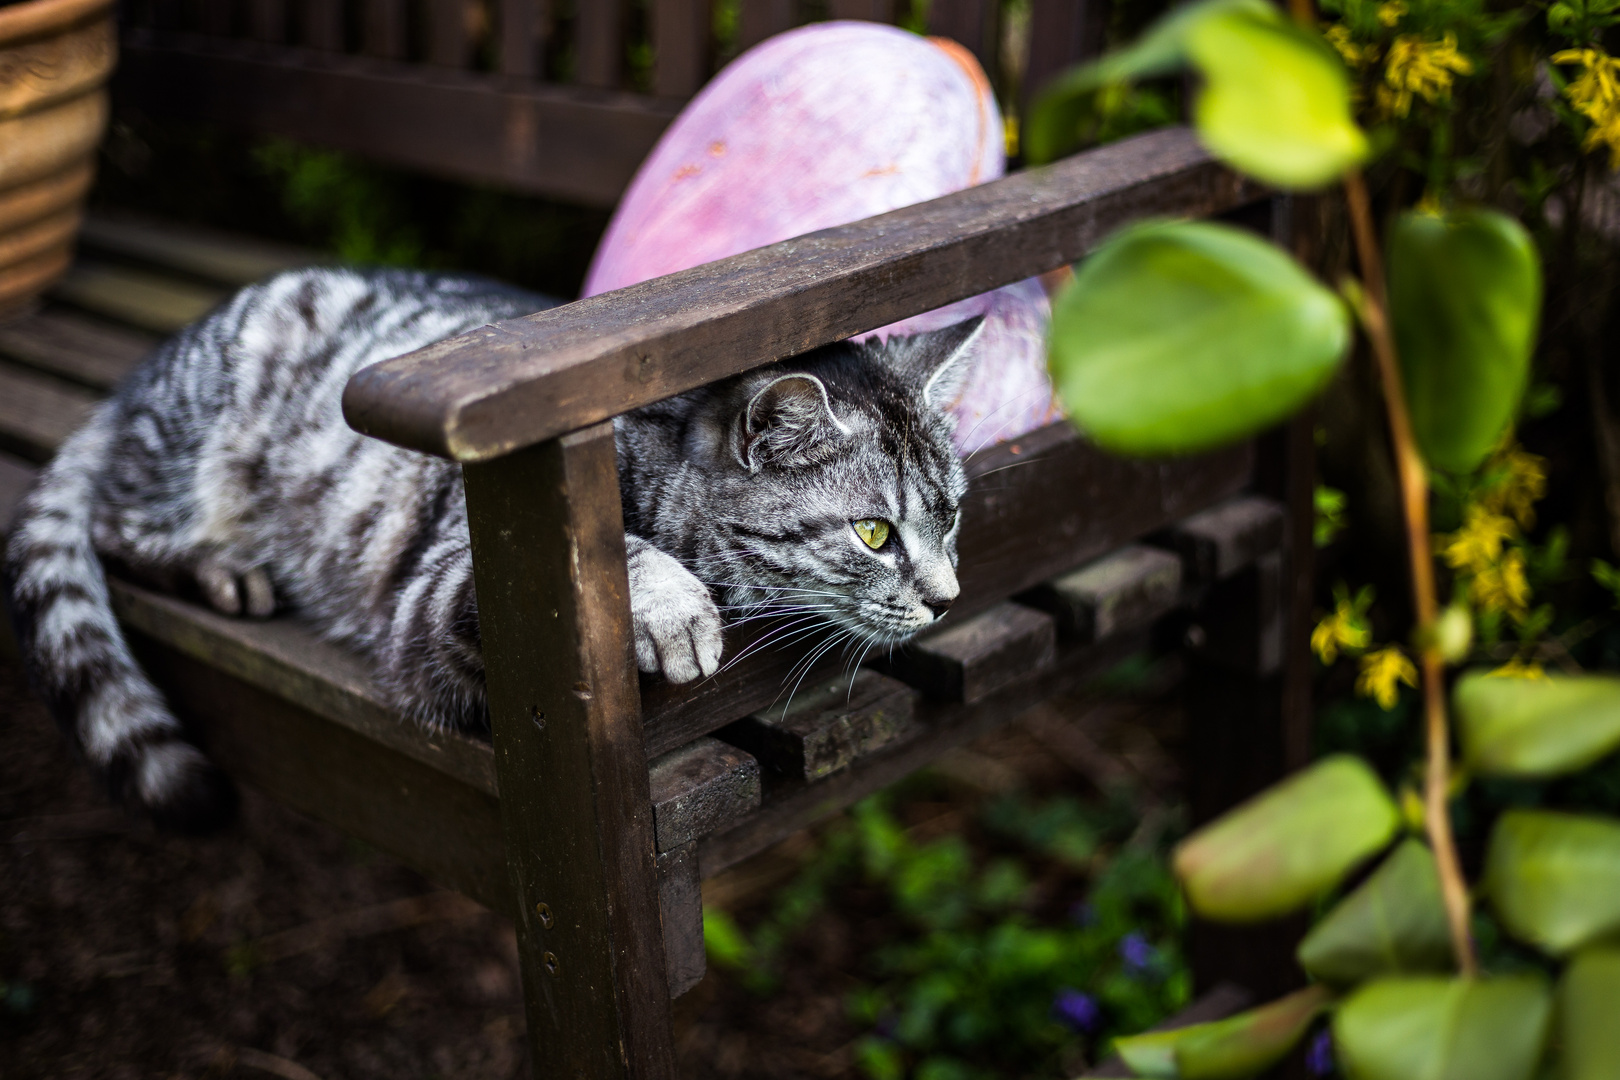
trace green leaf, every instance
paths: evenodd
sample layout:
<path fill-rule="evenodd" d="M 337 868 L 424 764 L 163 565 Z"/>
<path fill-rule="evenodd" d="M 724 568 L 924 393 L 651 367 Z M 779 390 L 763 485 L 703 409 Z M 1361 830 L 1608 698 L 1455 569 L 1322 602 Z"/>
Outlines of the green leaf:
<path fill-rule="evenodd" d="M 1497 821 L 1488 848 L 1483 885 L 1508 932 L 1559 956 L 1620 928 L 1620 821 L 1546 811 L 1515 810 L 1504 813 Z"/>
<path fill-rule="evenodd" d="M 1620 948 L 1594 949 L 1579 952 L 1565 970 L 1559 989 L 1559 1011 L 1561 1018 L 1562 1052 L 1565 1080 L 1611 1080 L 1620 1073 L 1620 996 Z"/>
<path fill-rule="evenodd" d="M 1312 1021 L 1328 1006 L 1334 995 L 1324 986 L 1312 986 L 1253 1010 L 1217 1021 L 1115 1039 L 1114 1049 L 1137 1075 L 1175 1080 L 1233 1080 L 1254 1075 L 1276 1063 L 1299 1041 Z"/>
<path fill-rule="evenodd" d="M 1467 980 L 1429 977 L 1380 979 L 1363 985 L 1339 1008 L 1332 1027 L 1340 1065 L 1351 1080 L 1529 1080 L 1540 1057 L 1550 1021 L 1551 994 L 1539 975 Z"/>
<path fill-rule="evenodd" d="M 1174 866 L 1195 911 L 1208 918 L 1226 921 L 1253 921 L 1287 913 L 1306 904 L 1387 843 L 1400 824 L 1397 808 L 1372 770 L 1360 758 L 1334 754 L 1225 814 L 1181 843 L 1174 853 Z"/>
<path fill-rule="evenodd" d="M 1390 316 L 1399 353 L 1414 433 L 1429 464 L 1459 474 L 1471 471 L 1483 461 L 1511 419 L 1526 386 L 1541 304 L 1541 268 L 1533 241 L 1520 223 L 1496 211 L 1473 209 L 1440 216 L 1419 212 L 1405 212 L 1395 221 L 1388 247 Z"/>
<path fill-rule="evenodd" d="M 1336 906 L 1306 937 L 1296 952 L 1301 965 L 1312 978 L 1340 985 L 1352 984 L 1379 975 L 1449 970 L 1454 960 L 1435 861 L 1427 847 L 1415 840 L 1407 840 L 1356 890 Z"/>
<path fill-rule="evenodd" d="M 1021 134 L 1026 158 L 1032 164 L 1047 163 L 1077 149 L 1080 131 L 1093 110 L 1095 93 L 1107 85 L 1170 74 L 1186 62 L 1186 44 L 1189 31 L 1205 19 L 1225 11 L 1238 10 L 1265 12 L 1270 7 L 1262 0 L 1203 0 L 1174 9 L 1147 29 L 1132 45 L 1066 71 L 1042 87 L 1032 103 Z"/>
<path fill-rule="evenodd" d="M 1187 32 L 1186 49 L 1206 80 L 1193 111 L 1199 135 L 1215 154 L 1260 180 L 1281 188 L 1316 188 L 1332 182 L 1366 158 L 1369 142 L 1352 117 L 1350 79 L 1339 56 L 1315 33 L 1301 28 L 1275 8 L 1262 11 L 1247 9 L 1218 12 L 1195 22 Z"/>
<path fill-rule="evenodd" d="M 1553 675 L 1540 679 L 1494 677 L 1484 672 L 1469 672 L 1457 682 L 1453 695 L 1464 759 L 1472 771 L 1481 775 L 1531 777 L 1549 777 L 1582 769 L 1620 746 L 1620 677 L 1595 675 Z"/>
<path fill-rule="evenodd" d="M 1217 223 L 1155 223 L 1132 225 L 1109 239 L 1079 267 L 1074 280 L 1055 300 L 1051 330 L 1050 363 L 1056 387 L 1075 422 L 1102 447 L 1129 455 L 1192 454 L 1252 435 L 1297 411 L 1324 386 L 1345 354 L 1350 340 L 1348 317 L 1340 299 L 1307 275 L 1289 255 L 1250 233 Z"/>

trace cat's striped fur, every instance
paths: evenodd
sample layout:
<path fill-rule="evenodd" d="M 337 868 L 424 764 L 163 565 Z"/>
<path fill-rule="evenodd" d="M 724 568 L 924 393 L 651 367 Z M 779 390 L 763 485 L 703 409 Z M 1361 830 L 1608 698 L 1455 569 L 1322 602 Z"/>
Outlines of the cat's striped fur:
<path fill-rule="evenodd" d="M 368 656 L 393 704 L 415 721 L 434 726 L 484 724 L 483 675 L 461 474 L 454 464 L 362 437 L 345 425 L 338 405 L 354 370 L 492 321 L 528 314 L 553 302 L 479 279 L 404 271 L 314 269 L 289 272 L 252 287 L 158 348 L 45 469 L 19 509 L 5 559 L 7 596 L 30 677 L 67 733 L 117 797 L 173 827 L 200 827 L 216 822 L 234 795 L 228 782 L 193 746 L 131 654 L 111 612 L 102 563 L 145 583 L 198 596 L 226 613 L 260 617 L 290 608 L 328 637 Z M 860 643 L 896 641 L 933 621 L 956 594 L 954 540 L 963 479 L 946 416 L 928 402 L 946 395 L 976 323 L 882 345 L 837 344 L 621 417 L 617 429 L 638 662 L 677 681 L 714 673 L 721 656 L 721 609 L 784 618 L 789 628 L 829 622 Z M 893 522 L 894 541 L 874 552 L 859 542 L 850 523 L 868 517 Z"/>

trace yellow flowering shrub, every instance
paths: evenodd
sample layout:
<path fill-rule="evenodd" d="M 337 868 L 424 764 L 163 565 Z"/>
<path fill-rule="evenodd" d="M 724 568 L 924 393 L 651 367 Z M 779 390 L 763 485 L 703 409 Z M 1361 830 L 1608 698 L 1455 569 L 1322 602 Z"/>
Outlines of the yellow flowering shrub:
<path fill-rule="evenodd" d="M 1368 654 L 1361 659 L 1356 685 L 1357 693 L 1372 698 L 1385 710 L 1392 709 L 1398 700 L 1399 694 L 1398 685 L 1403 683 L 1415 689 L 1417 685 L 1417 670 L 1411 660 L 1397 647 L 1389 646 Z"/>
<path fill-rule="evenodd" d="M 1366 615 L 1374 597 L 1372 587 L 1365 587 L 1352 599 L 1346 586 L 1341 582 L 1335 589 L 1335 609 L 1319 621 L 1311 636 L 1311 648 L 1324 664 L 1334 664 L 1341 650 L 1351 654 L 1362 652 L 1372 644 L 1372 634 Z"/>
<path fill-rule="evenodd" d="M 1610 168 L 1620 168 L 1620 62 L 1600 48 L 1565 49 L 1550 57 L 1555 64 L 1580 66 L 1581 72 L 1564 87 L 1564 95 L 1574 109 L 1591 123 L 1583 144 L 1588 151 L 1606 148 L 1610 153 Z"/>
<path fill-rule="evenodd" d="M 1455 76 L 1470 74 L 1474 71 L 1472 62 L 1459 51 L 1456 34 L 1448 31 L 1438 40 L 1426 40 L 1415 34 L 1400 35 L 1391 43 L 1385 65 L 1384 85 L 1378 87 L 1378 106 L 1387 116 L 1404 117 L 1408 115 L 1415 95 L 1433 105 L 1449 100 Z"/>

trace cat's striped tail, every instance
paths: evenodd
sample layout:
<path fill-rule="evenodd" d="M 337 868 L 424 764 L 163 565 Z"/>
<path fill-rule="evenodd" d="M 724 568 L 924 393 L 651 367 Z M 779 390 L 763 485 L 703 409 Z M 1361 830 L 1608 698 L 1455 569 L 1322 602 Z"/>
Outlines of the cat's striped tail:
<path fill-rule="evenodd" d="M 114 437 L 117 405 L 109 403 L 64 443 L 19 506 L 5 554 L 5 584 L 10 613 L 30 681 L 89 764 L 105 780 L 113 797 L 149 815 L 161 826 L 186 831 L 204 831 L 231 818 L 237 794 L 230 780 L 184 737 L 182 727 L 134 659 L 112 612 L 106 579 L 93 547 L 92 528 L 95 488 Z"/>

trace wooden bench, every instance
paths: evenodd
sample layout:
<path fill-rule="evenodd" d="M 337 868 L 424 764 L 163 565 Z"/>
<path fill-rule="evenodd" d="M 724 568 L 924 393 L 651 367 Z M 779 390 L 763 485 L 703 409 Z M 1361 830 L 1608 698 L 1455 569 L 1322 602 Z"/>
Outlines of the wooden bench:
<path fill-rule="evenodd" d="M 1075 261 L 1117 226 L 1144 215 L 1226 215 L 1282 236 L 1291 210 L 1210 161 L 1185 129 L 1147 135 L 958 194 L 479 331 L 359 374 L 344 397 L 347 416 L 361 431 L 464 463 L 494 738 L 424 733 L 389 712 L 364 665 L 290 618 L 242 622 L 115 580 L 114 604 L 139 655 L 212 756 L 238 778 L 371 843 L 515 920 L 536 1075 L 670 1077 L 669 1002 L 703 977 L 701 881 L 1144 649 L 1187 651 L 1194 816 L 1209 817 L 1304 758 L 1309 557 L 1310 482 L 1308 425 L 1206 457 L 1166 462 L 1126 462 L 1101 453 L 1062 423 L 972 455 L 960 547 L 962 596 L 940 629 L 852 677 L 833 656 L 799 670 L 809 647 L 758 649 L 717 677 L 680 688 L 637 676 L 630 647 L 622 523 L 611 436 L 611 417 L 728 375 Z M 215 10 L 161 2 L 131 6 L 118 93 L 126 106 L 328 142 L 399 163 L 582 201 L 610 203 L 685 94 L 702 81 L 712 44 L 689 21 L 706 5 L 654 0 L 658 97 L 627 94 L 603 42 L 624 40 L 592 3 L 566 28 L 576 85 L 540 81 L 541 37 L 465 36 L 438 0 L 424 6 L 432 25 L 399 37 L 404 3 L 367 0 L 333 23 L 334 3 L 254 3 L 240 22 L 187 23 Z M 147 220 L 92 218 L 77 265 L 36 315 L 0 328 L 0 519 L 39 464 L 149 346 L 244 283 L 309 259 L 307 252 Z M 1084 44 L 1085 8 L 1037 0 L 1030 66 L 1065 63 Z M 1251 950 L 1208 937 L 1199 977 L 1232 976 L 1265 993 Z M 780 28 L 791 4 L 744 2 L 743 43 Z M 983 27 L 993 5 L 934 0 L 935 17 Z M 540 3 L 502 0 L 498 26 L 539 28 Z M 726 655 L 739 656 L 756 638 L 732 630 Z"/>

